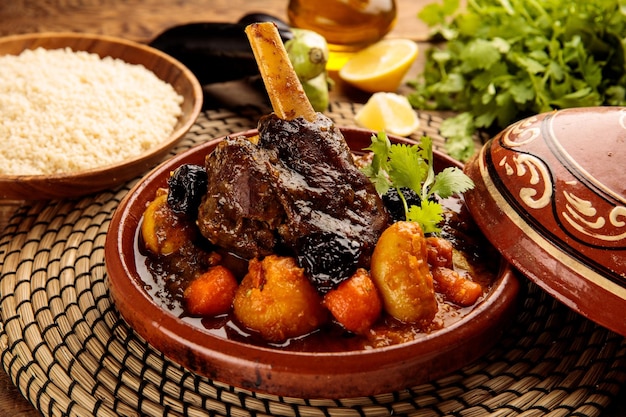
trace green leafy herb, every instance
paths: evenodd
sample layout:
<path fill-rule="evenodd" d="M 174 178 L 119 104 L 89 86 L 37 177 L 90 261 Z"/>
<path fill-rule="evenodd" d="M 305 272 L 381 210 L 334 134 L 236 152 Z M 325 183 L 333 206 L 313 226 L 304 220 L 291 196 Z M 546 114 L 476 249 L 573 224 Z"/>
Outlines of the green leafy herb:
<path fill-rule="evenodd" d="M 439 225 L 443 219 L 443 208 L 436 198 L 447 198 L 455 194 L 464 192 L 474 187 L 472 180 L 468 177 L 458 167 L 448 167 L 436 174 L 434 174 L 432 140 L 428 135 L 423 137 L 419 146 L 396 143 L 392 144 L 384 132 L 380 132 L 376 135 L 372 135 L 372 144 L 366 149 L 373 153 L 372 162 L 363 168 L 363 172 L 369 177 L 374 184 L 378 193 L 382 195 L 386 194 L 391 188 L 395 188 L 404 204 L 406 220 L 418 222 L 426 234 L 440 231 Z M 420 198 L 420 206 L 413 205 L 409 207 L 402 192 L 402 188 L 408 188 L 414 191 Z"/>
<path fill-rule="evenodd" d="M 417 16 L 435 30 L 435 35 L 446 42 L 426 52 L 426 66 L 420 77 L 410 83 L 416 90 L 408 95 L 414 108 L 425 109 L 452 110 L 460 114 L 445 121 L 441 133 L 448 138 L 448 153 L 460 160 L 465 160 L 475 152 L 472 137 L 480 128 L 492 133 L 524 117 L 561 108 L 607 105 L 626 106 L 626 0 L 468 0 L 466 8 L 461 9 L 458 0 L 445 0 L 425 6 Z"/>

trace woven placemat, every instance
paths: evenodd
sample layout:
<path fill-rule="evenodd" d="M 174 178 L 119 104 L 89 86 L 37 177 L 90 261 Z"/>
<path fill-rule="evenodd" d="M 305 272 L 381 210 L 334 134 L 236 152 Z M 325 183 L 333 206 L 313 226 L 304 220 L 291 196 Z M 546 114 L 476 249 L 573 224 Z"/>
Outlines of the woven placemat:
<path fill-rule="evenodd" d="M 11 219 L 0 241 L 0 345 L 2 366 L 22 393 L 45 416 L 199 416 L 214 415 L 237 416 L 380 416 L 389 415 L 440 416 L 444 415 L 467 416 L 597 416 L 606 408 L 626 379 L 626 344 L 623 338 L 575 314 L 524 279 L 525 295 L 522 308 L 497 345 L 483 357 L 460 370 L 435 381 L 388 394 L 340 400 L 316 400 L 271 396 L 238 389 L 197 375 L 170 361 L 140 338 L 120 317 L 109 297 L 104 259 L 104 247 L 109 220 L 118 204 L 138 179 L 117 189 L 73 201 L 42 202 L 21 207 Z M 204 112 L 175 152 L 180 152 L 206 140 L 254 127 L 258 118 L 266 109 L 244 108 Z M 442 118 L 420 113 L 422 127 L 416 136 L 426 133 L 433 137 L 436 148 L 442 148 L 444 141 L 437 130 Z M 334 102 L 329 114 L 339 125 L 352 125 L 355 105 Z"/>

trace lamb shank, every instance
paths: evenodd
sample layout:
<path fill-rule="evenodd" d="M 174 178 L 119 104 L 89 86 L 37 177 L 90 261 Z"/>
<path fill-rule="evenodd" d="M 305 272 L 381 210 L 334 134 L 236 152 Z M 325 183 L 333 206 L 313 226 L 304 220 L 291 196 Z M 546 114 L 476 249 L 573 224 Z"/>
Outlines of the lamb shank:
<path fill-rule="evenodd" d="M 211 242 L 244 258 L 262 257 L 274 253 L 292 253 L 322 294 L 349 277 L 358 267 L 367 267 L 374 247 L 381 233 L 388 226 L 388 215 L 382 201 L 371 182 L 358 168 L 341 132 L 328 117 L 318 113 L 313 123 L 300 117 L 287 121 L 272 114 L 260 119 L 258 143 L 253 143 L 246 137 L 232 137 L 222 142 L 207 158 L 208 190 L 199 207 L 198 224 L 201 233 Z"/>

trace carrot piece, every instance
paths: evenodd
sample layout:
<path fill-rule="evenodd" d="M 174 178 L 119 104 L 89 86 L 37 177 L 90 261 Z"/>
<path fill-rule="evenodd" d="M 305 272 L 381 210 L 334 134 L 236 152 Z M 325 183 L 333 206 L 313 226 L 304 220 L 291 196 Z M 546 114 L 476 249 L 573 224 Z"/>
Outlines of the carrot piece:
<path fill-rule="evenodd" d="M 481 285 L 461 275 L 455 270 L 445 267 L 433 267 L 432 272 L 433 278 L 436 290 L 444 295 L 447 300 L 464 307 L 469 306 L 474 304 L 482 294 L 483 290 Z"/>
<path fill-rule="evenodd" d="M 426 238 L 428 253 L 428 263 L 433 267 L 443 267 L 452 268 L 453 264 L 453 245 L 449 240 L 439 237 L 431 236 Z"/>
<path fill-rule="evenodd" d="M 381 314 L 382 308 L 382 301 L 377 289 L 367 271 L 361 268 L 356 271 L 349 279 L 341 283 L 337 288 L 332 290 L 325 295 L 323 303 L 339 323 L 346 329 L 358 334 L 363 334 L 369 330 Z"/>
<path fill-rule="evenodd" d="M 231 308 L 235 293 L 238 287 L 238 283 L 232 272 L 224 266 L 218 265 L 209 269 L 209 270 L 192 281 L 185 290 L 183 295 L 184 299 L 186 312 L 192 315 L 203 316 L 214 316 L 228 312 Z"/>
<path fill-rule="evenodd" d="M 316 120 L 316 113 L 312 106 L 292 65 L 275 24 L 271 22 L 263 22 L 249 25 L 244 29 L 250 43 L 275 114 L 283 120 L 291 120 L 301 116 L 310 122 Z"/>

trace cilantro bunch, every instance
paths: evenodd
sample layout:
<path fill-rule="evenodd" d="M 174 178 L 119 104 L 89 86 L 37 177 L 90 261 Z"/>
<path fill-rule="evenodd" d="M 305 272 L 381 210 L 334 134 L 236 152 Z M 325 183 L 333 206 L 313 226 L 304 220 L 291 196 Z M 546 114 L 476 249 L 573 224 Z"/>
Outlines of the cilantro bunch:
<path fill-rule="evenodd" d="M 448 138 L 448 153 L 461 160 L 465 160 L 474 153 L 472 135 L 479 129 L 489 130 L 500 129 L 527 116 L 562 108 L 608 105 L 626 105 L 626 0 L 467 0 L 467 7 L 459 11 L 459 0 L 444 0 L 424 7 L 417 16 L 430 26 L 445 42 L 441 47 L 429 49 L 426 54 L 426 68 L 421 76 L 410 83 L 416 90 L 408 95 L 414 108 L 449 110 L 460 112 L 458 116 L 446 120 L 441 127 L 441 133 Z"/>
<path fill-rule="evenodd" d="M 396 189 L 400 198 L 404 205 L 406 220 L 418 222 L 425 233 L 435 233 L 441 230 L 439 225 L 443 220 L 443 208 L 436 197 L 444 199 L 458 193 L 464 192 L 474 187 L 474 182 L 457 167 L 447 167 L 435 175 L 433 161 L 432 139 L 427 136 L 422 137 L 420 145 L 392 144 L 384 132 L 372 136 L 372 144 L 366 149 L 374 153 L 371 163 L 363 168 L 363 172 L 369 177 L 380 195 L 386 194 L 392 187 Z M 414 191 L 420 199 L 420 205 L 408 205 L 407 201 L 402 192 L 402 188 L 408 188 Z"/>

